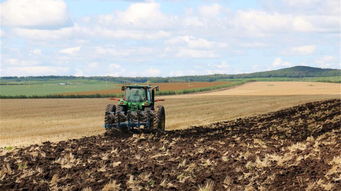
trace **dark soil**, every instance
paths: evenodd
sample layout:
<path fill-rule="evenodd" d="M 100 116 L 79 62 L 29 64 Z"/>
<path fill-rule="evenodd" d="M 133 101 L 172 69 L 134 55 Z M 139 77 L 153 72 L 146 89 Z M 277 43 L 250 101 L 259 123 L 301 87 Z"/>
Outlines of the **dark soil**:
<path fill-rule="evenodd" d="M 153 190 L 198 190 L 206 186 L 213 190 L 341 190 L 341 100 L 329 100 L 310 103 L 271 113 L 252 117 L 215 123 L 208 126 L 200 126 L 189 129 L 147 134 L 138 133 L 127 135 L 95 136 L 76 139 L 55 143 L 45 142 L 41 145 L 33 145 L 8 152 L 3 150 L 0 159 L 0 190 Z"/>

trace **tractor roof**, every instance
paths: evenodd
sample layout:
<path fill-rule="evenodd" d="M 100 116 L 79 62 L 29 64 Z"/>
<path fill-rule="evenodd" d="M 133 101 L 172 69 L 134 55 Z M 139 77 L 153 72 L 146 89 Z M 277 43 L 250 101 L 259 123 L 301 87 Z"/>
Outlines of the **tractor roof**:
<path fill-rule="evenodd" d="M 151 88 L 151 86 L 149 85 L 126 85 L 122 87 L 129 88 Z"/>
<path fill-rule="evenodd" d="M 141 88 L 148 89 L 152 89 L 156 88 L 157 92 L 159 90 L 159 86 L 151 87 L 153 86 L 147 85 L 124 85 L 123 87 L 122 85 L 122 90 L 126 89 L 127 88 Z"/>

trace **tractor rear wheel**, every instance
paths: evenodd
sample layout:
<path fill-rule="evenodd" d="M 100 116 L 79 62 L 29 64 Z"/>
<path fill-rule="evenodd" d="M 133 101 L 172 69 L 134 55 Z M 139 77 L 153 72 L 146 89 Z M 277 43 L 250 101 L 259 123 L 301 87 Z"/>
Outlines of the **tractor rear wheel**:
<path fill-rule="evenodd" d="M 121 106 L 117 106 L 116 110 L 115 117 L 116 122 L 120 122 L 121 118 L 122 112 L 124 112 L 124 108 Z"/>
<path fill-rule="evenodd" d="M 152 129 L 153 127 L 153 114 L 150 107 L 145 107 L 144 110 L 146 114 L 146 126 L 143 128 L 148 131 Z"/>
<path fill-rule="evenodd" d="M 124 107 L 119 105 L 116 108 L 115 120 L 116 124 L 117 125 L 115 129 L 120 131 L 122 132 L 126 132 L 127 130 L 127 128 L 125 127 L 121 127 L 120 124 L 122 122 L 126 119 L 122 118 L 124 115 Z"/>
<path fill-rule="evenodd" d="M 114 119 L 111 114 L 112 113 L 114 113 L 115 115 L 116 110 L 116 106 L 112 104 L 108 104 L 106 107 L 105 112 L 105 117 L 104 122 L 107 129 L 107 126 L 110 126 L 113 122 L 114 124 Z"/>
<path fill-rule="evenodd" d="M 159 105 L 155 108 L 155 113 L 153 123 L 153 129 L 157 130 L 158 131 L 165 131 L 165 110 L 163 106 Z"/>
<path fill-rule="evenodd" d="M 124 108 L 122 106 L 118 105 L 117 106 L 113 105 L 115 109 L 115 112 L 113 116 L 112 117 L 112 121 L 111 126 L 112 128 L 107 129 L 105 135 L 110 136 L 125 136 L 130 134 L 127 132 L 127 128 L 123 127 L 120 127 L 119 123 L 122 122 L 123 119 L 122 119 L 121 115 L 124 115 Z M 108 104 L 108 109 L 110 112 L 110 107 Z"/>

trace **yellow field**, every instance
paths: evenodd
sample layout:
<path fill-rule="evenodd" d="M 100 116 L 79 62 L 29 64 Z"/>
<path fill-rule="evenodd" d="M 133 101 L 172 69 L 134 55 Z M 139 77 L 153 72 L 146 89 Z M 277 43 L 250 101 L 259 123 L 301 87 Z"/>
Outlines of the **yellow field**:
<path fill-rule="evenodd" d="M 97 134 L 104 132 L 103 123 L 103 114 L 106 104 L 114 102 L 107 99 L 16 99 L 10 100 L 0 100 L 0 147 L 7 146 L 17 146 L 38 143 L 45 141 L 55 141 Z M 166 101 L 161 103 L 166 107 L 167 122 L 166 127 L 168 130 L 173 129 L 185 128 L 195 125 L 200 125 L 222 120 L 226 120 L 274 111 L 283 108 L 311 101 L 333 98 L 340 98 L 340 89 L 337 89 L 334 95 L 335 89 L 341 86 L 338 84 L 314 83 L 307 87 L 321 87 L 324 85 L 330 89 L 323 89 L 325 95 L 316 95 L 317 90 L 305 92 L 305 95 L 286 95 L 289 91 L 298 92 L 302 89 L 301 83 L 295 83 L 285 82 L 290 88 L 281 87 L 283 96 L 279 94 L 278 90 L 273 90 L 274 95 L 271 95 L 271 89 L 284 83 L 262 82 L 263 86 L 258 83 L 251 83 L 228 90 L 207 93 L 165 97 Z M 245 92 L 246 86 L 253 87 L 263 88 L 262 91 L 268 93 L 265 95 L 258 95 L 256 91 L 252 93 L 238 95 L 234 92 Z M 293 88 L 297 85 L 297 89 Z"/>
<path fill-rule="evenodd" d="M 237 87 L 221 91 L 214 91 L 205 93 L 201 93 L 200 96 L 203 95 L 246 95 L 260 96 L 291 95 L 341 95 L 341 83 L 334 83 L 312 82 L 251 82 Z M 182 97 L 192 96 L 194 95 L 182 95 Z"/>
<path fill-rule="evenodd" d="M 231 89 L 227 91 L 223 91 L 210 93 L 207 95 L 321 95 L 325 94 L 326 95 L 341 94 L 341 83 L 333 83 L 311 82 L 254 82 L 252 83 L 248 83 L 241 86 L 237 88 Z"/>

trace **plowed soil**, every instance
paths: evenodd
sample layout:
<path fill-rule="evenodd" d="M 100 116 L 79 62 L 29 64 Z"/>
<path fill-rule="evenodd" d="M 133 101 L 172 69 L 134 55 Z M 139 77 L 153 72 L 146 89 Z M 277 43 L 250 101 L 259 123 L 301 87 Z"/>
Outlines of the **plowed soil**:
<path fill-rule="evenodd" d="M 256 116 L 211 124 L 207 126 L 199 126 L 184 130 L 169 131 L 161 134 L 132 134 L 107 136 L 103 135 L 70 140 L 57 143 L 46 142 L 41 145 L 34 145 L 24 148 L 7 151 L 3 150 L 0 159 L 1 168 L 0 175 L 0 190 L 153 190 L 196 190 L 205 188 L 212 190 L 341 190 L 341 99 L 330 100 L 310 103 L 271 113 Z"/>

